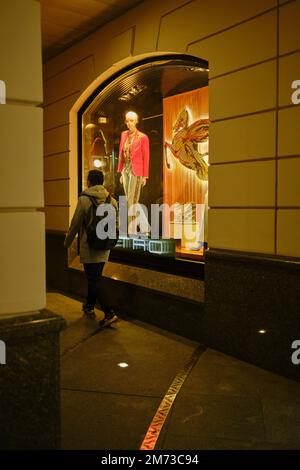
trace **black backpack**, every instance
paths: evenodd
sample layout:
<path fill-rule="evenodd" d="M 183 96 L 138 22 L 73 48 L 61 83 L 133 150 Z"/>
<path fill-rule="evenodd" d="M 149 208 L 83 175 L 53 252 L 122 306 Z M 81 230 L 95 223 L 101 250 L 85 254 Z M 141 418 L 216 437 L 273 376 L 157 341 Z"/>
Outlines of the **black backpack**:
<path fill-rule="evenodd" d="M 106 237 L 108 238 L 102 239 L 98 238 L 96 231 L 97 224 L 104 218 L 106 217 L 106 215 L 100 216 L 96 214 L 98 206 L 96 202 L 94 197 L 83 194 L 91 199 L 92 204 L 90 209 L 88 213 L 88 217 L 89 223 L 86 225 L 87 241 L 90 248 L 96 250 L 109 250 L 113 248 L 117 244 L 118 240 L 118 236 L 119 234 L 117 229 L 116 231 L 116 238 L 112 238 Z M 104 203 L 111 203 L 111 198 L 109 194 Z"/>

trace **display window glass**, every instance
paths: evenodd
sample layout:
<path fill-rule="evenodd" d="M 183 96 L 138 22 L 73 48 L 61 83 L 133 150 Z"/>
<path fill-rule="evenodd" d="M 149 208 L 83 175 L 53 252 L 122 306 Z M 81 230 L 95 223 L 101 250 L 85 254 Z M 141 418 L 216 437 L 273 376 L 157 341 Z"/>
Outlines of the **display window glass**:
<path fill-rule="evenodd" d="M 104 172 L 104 185 L 119 203 L 124 217 L 121 222 L 119 240 L 113 251 L 137 257 L 147 256 L 201 261 L 207 246 L 207 208 L 209 151 L 208 147 L 209 133 L 208 98 L 208 67 L 205 61 L 187 56 L 175 58 L 162 58 L 138 64 L 116 76 L 96 90 L 80 111 L 79 118 L 80 191 L 84 190 L 89 170 L 97 168 Z"/>

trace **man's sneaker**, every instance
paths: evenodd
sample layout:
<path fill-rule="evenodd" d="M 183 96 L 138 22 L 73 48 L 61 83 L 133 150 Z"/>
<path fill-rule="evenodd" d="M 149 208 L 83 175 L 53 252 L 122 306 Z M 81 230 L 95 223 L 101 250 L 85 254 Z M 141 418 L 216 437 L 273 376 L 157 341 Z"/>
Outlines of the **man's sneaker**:
<path fill-rule="evenodd" d="M 99 322 L 99 326 L 101 327 L 105 327 L 118 320 L 118 319 L 117 315 L 113 312 L 108 313 L 110 314 L 105 314 L 105 315 L 104 319 Z"/>
<path fill-rule="evenodd" d="M 83 304 L 82 309 L 83 311 L 85 316 L 89 318 L 94 318 L 96 317 L 95 313 L 94 308 L 93 306 L 90 306 L 86 304 Z"/>

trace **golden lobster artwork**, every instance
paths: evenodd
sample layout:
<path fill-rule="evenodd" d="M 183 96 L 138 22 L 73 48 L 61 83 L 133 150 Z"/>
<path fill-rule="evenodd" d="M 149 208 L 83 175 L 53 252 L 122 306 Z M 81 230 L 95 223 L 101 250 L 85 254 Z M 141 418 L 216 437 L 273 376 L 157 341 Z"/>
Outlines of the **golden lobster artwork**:
<path fill-rule="evenodd" d="M 204 157 L 208 155 L 208 153 L 201 154 L 198 150 L 198 144 L 203 143 L 208 141 L 208 137 L 209 119 L 199 119 L 189 125 L 190 118 L 188 110 L 185 107 L 180 113 L 173 127 L 173 136 L 172 143 L 165 142 L 165 147 L 166 163 L 169 170 L 172 167 L 171 160 L 168 155 L 167 149 L 169 149 L 174 157 L 185 167 L 196 172 L 196 176 L 203 181 L 208 181 L 208 165 Z"/>

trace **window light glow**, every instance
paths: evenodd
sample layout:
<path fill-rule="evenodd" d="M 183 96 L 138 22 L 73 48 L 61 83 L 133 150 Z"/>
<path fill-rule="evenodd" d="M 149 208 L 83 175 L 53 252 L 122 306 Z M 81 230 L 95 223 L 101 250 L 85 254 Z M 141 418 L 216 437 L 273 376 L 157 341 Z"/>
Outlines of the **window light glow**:
<path fill-rule="evenodd" d="M 100 168 L 102 165 L 101 161 L 99 159 L 95 159 L 93 163 L 95 168 Z"/>

